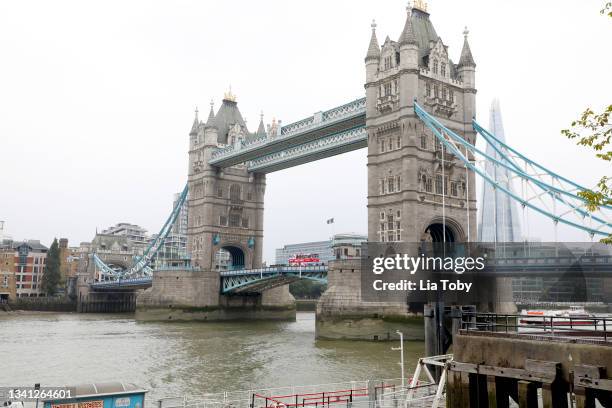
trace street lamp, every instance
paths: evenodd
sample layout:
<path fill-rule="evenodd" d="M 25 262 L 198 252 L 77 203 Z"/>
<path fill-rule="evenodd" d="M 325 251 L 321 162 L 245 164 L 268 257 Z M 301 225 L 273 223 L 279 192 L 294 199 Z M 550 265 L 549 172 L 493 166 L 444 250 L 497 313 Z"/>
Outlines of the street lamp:
<path fill-rule="evenodd" d="M 390 348 L 394 351 L 400 351 L 400 362 L 401 372 L 402 388 L 406 387 L 405 386 L 404 362 L 404 350 L 403 333 L 396 329 L 396 333 L 399 335 L 400 339 L 400 347 L 398 348 Z"/>

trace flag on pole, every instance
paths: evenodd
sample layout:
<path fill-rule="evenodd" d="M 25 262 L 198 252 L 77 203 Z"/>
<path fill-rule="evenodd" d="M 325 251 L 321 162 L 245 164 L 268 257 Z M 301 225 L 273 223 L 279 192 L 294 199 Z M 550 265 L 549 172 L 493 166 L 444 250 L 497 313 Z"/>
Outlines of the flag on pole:
<path fill-rule="evenodd" d="M 329 224 L 333 224 L 334 222 L 334 218 L 331 218 L 327 220 L 326 223 Z"/>

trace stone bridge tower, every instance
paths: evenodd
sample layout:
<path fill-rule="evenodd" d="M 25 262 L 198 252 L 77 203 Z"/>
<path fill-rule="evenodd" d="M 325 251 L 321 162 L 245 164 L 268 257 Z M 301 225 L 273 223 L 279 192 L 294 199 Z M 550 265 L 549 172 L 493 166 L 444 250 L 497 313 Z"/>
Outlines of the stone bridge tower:
<path fill-rule="evenodd" d="M 394 242 L 444 241 L 455 241 L 476 240 L 476 208 L 475 181 L 473 172 L 467 172 L 464 166 L 445 150 L 414 113 L 414 100 L 444 124 L 474 144 L 475 136 L 471 123 L 475 113 L 475 63 L 469 47 L 466 29 L 463 48 L 457 65 L 450 59 L 447 47 L 434 28 L 424 2 L 416 2 L 414 9 L 408 8 L 405 25 L 397 41 L 387 38 L 380 47 L 375 32 L 376 25 L 372 23 L 372 35 L 365 60 L 367 109 L 366 120 L 368 135 L 368 241 Z M 441 228 L 444 217 L 446 228 Z"/>
<path fill-rule="evenodd" d="M 416 1 L 414 9 L 408 8 L 404 26 L 397 41 L 387 38 L 380 46 L 373 22 L 371 38 L 365 59 L 366 73 L 366 127 L 368 134 L 368 242 L 457 242 L 476 239 L 476 199 L 474 174 L 444 150 L 414 112 L 414 99 L 446 126 L 474 143 L 475 137 L 471 122 L 475 112 L 475 64 L 467 39 L 467 29 L 459 61 L 456 65 L 449 57 L 448 48 L 437 34 L 429 17 L 424 1 Z M 396 301 L 365 302 L 362 296 L 361 279 L 362 272 L 360 261 L 340 261 L 329 264 L 328 288 L 317 305 L 316 331 L 318 338 L 388 339 L 395 337 L 396 330 L 401 330 L 408 339 L 424 339 L 423 322 L 418 306 Z"/>
<path fill-rule="evenodd" d="M 189 186 L 188 213 L 188 250 L 192 258 L 192 264 L 204 270 L 218 270 L 228 266 L 236 268 L 256 268 L 261 266 L 262 261 L 264 193 L 265 189 L 265 174 L 248 173 L 245 165 L 239 165 L 223 169 L 217 168 L 208 164 L 214 151 L 220 147 L 235 145 L 253 136 L 249 133 L 237 105 L 236 98 L 227 92 L 216 115 L 212 106 L 206 123 L 199 121 L 196 115 L 190 135 L 188 180 Z M 256 135 L 265 132 L 262 122 Z"/>

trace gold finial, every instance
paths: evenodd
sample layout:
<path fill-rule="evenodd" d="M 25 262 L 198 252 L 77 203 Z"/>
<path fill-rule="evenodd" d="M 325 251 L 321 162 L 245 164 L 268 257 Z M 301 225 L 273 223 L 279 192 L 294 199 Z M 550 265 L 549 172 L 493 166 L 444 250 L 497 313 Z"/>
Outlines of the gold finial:
<path fill-rule="evenodd" d="M 413 8 L 420 10 L 424 12 L 427 12 L 427 2 L 424 0 L 414 0 L 414 3 Z"/>
<path fill-rule="evenodd" d="M 230 84 L 228 92 L 227 91 L 224 95 L 224 100 L 227 101 L 236 102 L 236 96 L 232 93 L 231 86 Z"/>

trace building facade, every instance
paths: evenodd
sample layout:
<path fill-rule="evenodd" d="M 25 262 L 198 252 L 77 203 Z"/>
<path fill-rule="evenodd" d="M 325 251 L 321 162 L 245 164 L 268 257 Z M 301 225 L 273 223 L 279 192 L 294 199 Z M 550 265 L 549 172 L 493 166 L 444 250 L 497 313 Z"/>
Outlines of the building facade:
<path fill-rule="evenodd" d="M 449 128 L 464 136 L 467 141 L 474 144 L 476 136 L 470 123 L 475 114 L 475 64 L 468 42 L 467 29 L 458 63 L 452 62 L 447 46 L 437 34 L 423 1 L 417 2 L 414 8 L 408 8 L 404 27 L 397 42 L 387 37 L 380 47 L 376 35 L 376 25 L 372 23 L 372 35 L 365 60 L 366 72 L 366 126 L 368 133 L 368 240 L 381 242 L 396 241 L 414 242 L 425 241 L 465 241 L 469 235 L 473 241 L 476 237 L 476 214 L 475 177 L 453 155 L 449 154 L 415 114 L 414 101 Z"/>
<path fill-rule="evenodd" d="M 11 272 L 13 276 L 15 291 L 15 297 L 36 297 L 45 295 L 41 287 L 43 274 L 45 270 L 48 248 L 40 243 L 38 240 L 26 240 L 28 241 L 4 243 L 4 247 L 1 251 L 1 255 L 2 276 L 0 282 L 0 286 L 4 286 L 4 280 L 6 277 L 7 289 L 11 284 Z"/>
<path fill-rule="evenodd" d="M 367 241 L 367 236 L 356 234 L 336 234 L 329 240 L 286 245 L 281 248 L 276 249 L 275 264 L 282 265 L 288 265 L 289 259 L 298 254 L 316 254 L 321 261 L 325 263 L 338 259 L 347 259 L 360 256 L 360 252 L 361 244 Z"/>
<path fill-rule="evenodd" d="M 15 275 L 15 256 L 13 248 L 0 248 L 0 302 L 5 302 L 11 300 L 13 300 L 17 297 Z"/>

